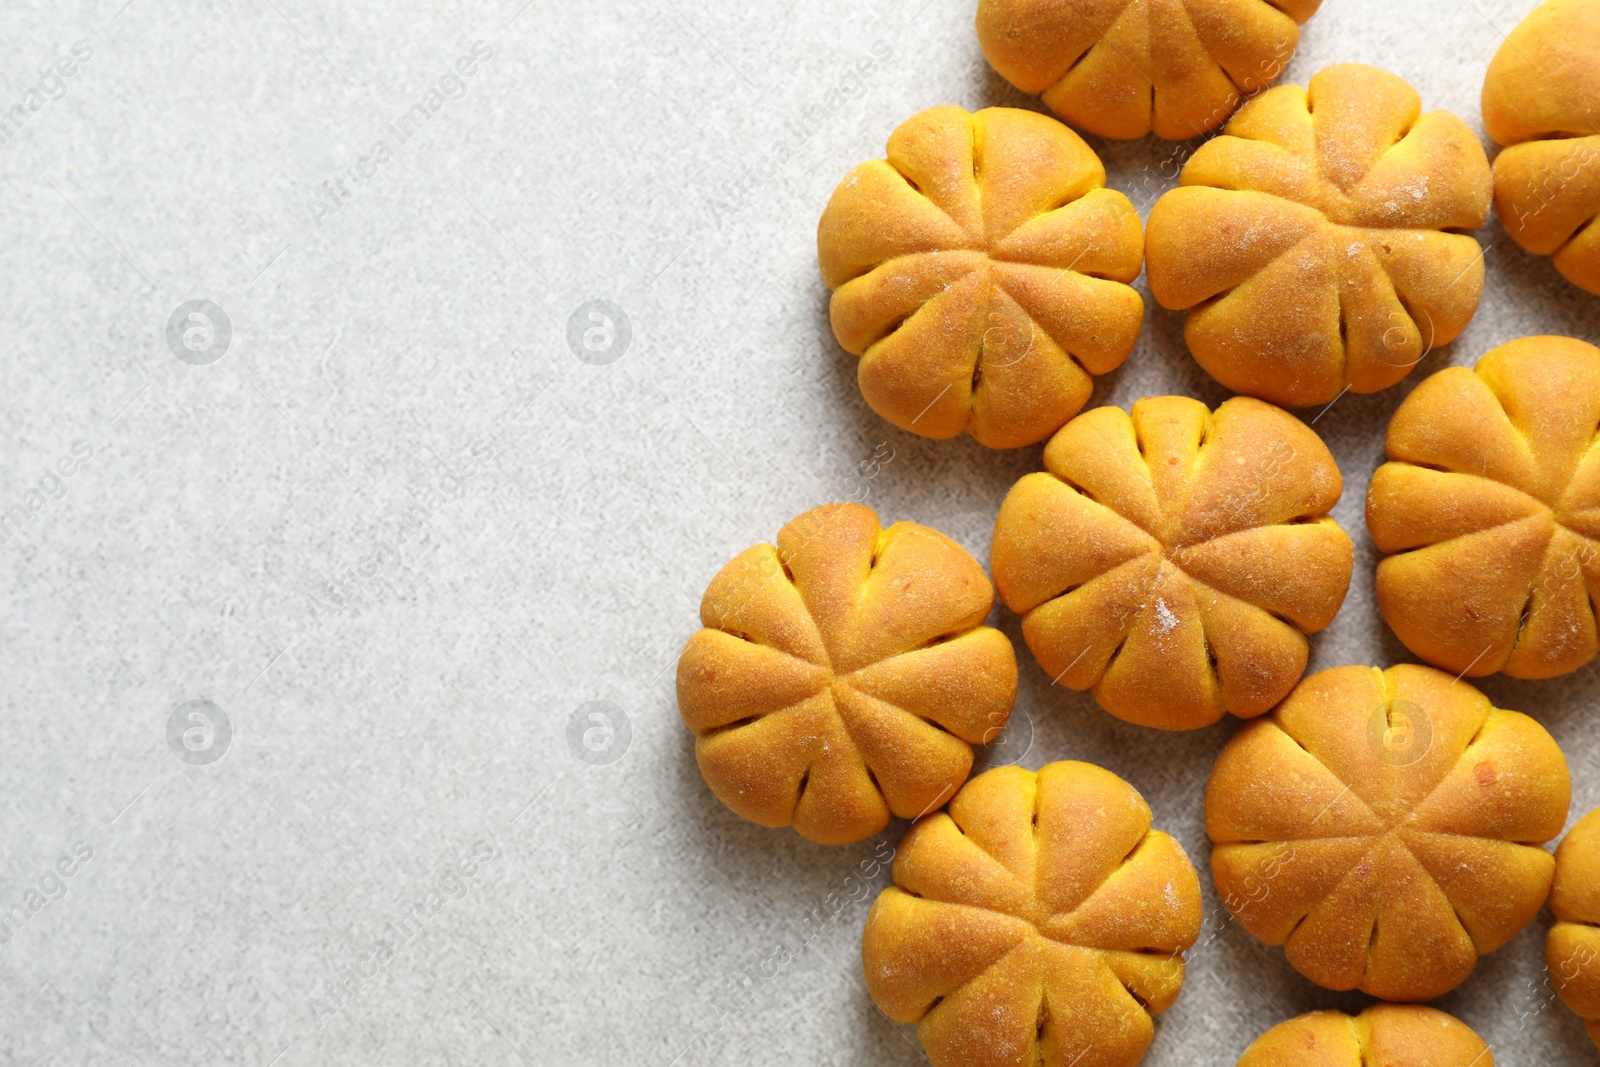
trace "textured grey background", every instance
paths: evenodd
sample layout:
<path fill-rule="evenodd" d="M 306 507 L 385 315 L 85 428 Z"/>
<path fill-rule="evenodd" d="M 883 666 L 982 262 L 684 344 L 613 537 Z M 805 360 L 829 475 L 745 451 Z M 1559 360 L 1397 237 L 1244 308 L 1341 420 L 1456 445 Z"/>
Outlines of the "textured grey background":
<path fill-rule="evenodd" d="M 985 560 L 998 501 L 1041 451 L 988 452 L 969 441 L 923 442 L 868 411 L 829 332 L 814 251 L 814 222 L 835 182 L 915 110 L 937 103 L 1029 105 L 986 69 L 971 29 L 972 0 L 501 2 L 274 0 L 11 0 L 0 14 L 0 105 L 21 102 L 77 40 L 93 53 L 0 151 L 1 510 L 28 516 L 0 548 L 1 906 L 28 916 L 0 950 L 0 1062 L 26 1064 L 920 1064 L 913 1031 L 887 1022 L 864 996 L 856 944 L 868 901 L 849 873 L 902 834 L 831 850 L 739 821 L 705 790 L 674 706 L 672 668 L 706 582 L 723 562 L 811 505 L 861 492 L 860 464 L 893 453 L 863 484 L 885 521 L 915 519 L 948 532 Z M 1561 332 L 1600 342 L 1600 305 L 1515 248 L 1491 221 L 1483 308 L 1465 336 L 1385 395 L 1345 398 L 1317 422 L 1347 477 L 1338 515 L 1360 545 L 1350 600 L 1317 646 L 1316 668 L 1407 659 L 1376 614 L 1361 503 L 1389 413 L 1421 375 L 1527 333 Z M 1333 0 L 1308 28 L 1291 79 L 1346 59 L 1383 65 L 1480 128 L 1477 95 L 1488 58 L 1531 0 Z M 1202 782 L 1234 723 L 1180 737 L 1126 727 L 1048 681 L 1027 656 L 1009 760 L 1093 759 L 1133 781 L 1203 869 Z M 1227 922 L 1205 877 L 1208 920 L 1183 997 L 1159 1025 L 1150 1065 L 1230 1064 L 1254 1036 L 1289 1013 L 1362 1001 L 1317 990 Z M 1441 1002 L 1490 1039 L 1504 1064 L 1594 1062 L 1580 1027 L 1541 987 L 1542 919 Z M 1555 682 L 1486 684 L 1497 703 L 1535 714 L 1573 761 L 1576 814 L 1600 804 L 1599 666 Z M 1223 398 L 1184 353 L 1178 315 L 1152 309 L 1135 355 L 1096 389 L 1095 404 L 1170 392 Z M 215 300 L 232 320 L 232 346 L 210 366 L 179 362 L 165 342 L 168 314 L 195 297 Z M 567 318 L 590 298 L 625 308 L 634 336 L 620 361 L 591 367 L 567 350 Z M 175 706 L 214 700 L 235 730 L 219 762 L 186 766 L 166 740 Z M 568 718 L 587 700 L 613 701 L 632 726 L 620 759 L 591 766 L 568 745 Z M 1168 182 L 1171 144 L 1102 144 L 1114 185 L 1148 205 Z M 426 95 L 479 40 L 494 53 L 403 145 L 388 126 Z M 380 967 L 370 947 L 419 903 L 434 914 Z M 848 72 L 877 45 L 893 55 L 858 88 Z M 808 137 L 794 126 L 808 108 L 838 105 Z M 475 850 L 493 857 L 456 879 L 446 869 Z"/>

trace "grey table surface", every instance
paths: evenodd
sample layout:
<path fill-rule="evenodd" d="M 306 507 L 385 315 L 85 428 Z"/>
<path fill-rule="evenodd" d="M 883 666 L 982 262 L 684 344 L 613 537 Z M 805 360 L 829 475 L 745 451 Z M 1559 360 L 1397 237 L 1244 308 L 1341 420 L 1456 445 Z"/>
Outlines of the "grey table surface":
<path fill-rule="evenodd" d="M 911 518 L 950 533 L 985 561 L 997 504 L 1041 452 L 922 440 L 887 426 L 858 397 L 851 358 L 833 344 L 815 261 L 814 223 L 834 184 L 909 115 L 931 104 L 1036 106 L 989 72 L 972 33 L 973 0 L 501 2 L 11 0 L 0 13 L 0 104 L 27 115 L 0 148 L 1 513 L 21 507 L 1 546 L 0 909 L 0 1062 L 23 1064 L 920 1064 L 914 1032 L 879 1015 L 863 991 L 857 938 L 882 870 L 865 886 L 849 874 L 898 842 L 904 823 L 854 847 L 826 848 L 740 821 L 703 786 L 673 700 L 673 667 L 707 581 L 725 561 L 810 506 L 863 492 L 887 522 Z M 1573 290 L 1489 223 L 1484 304 L 1465 335 L 1385 394 L 1345 398 L 1317 421 L 1347 479 L 1337 516 L 1357 540 L 1356 579 L 1342 615 L 1315 643 L 1314 667 L 1409 660 L 1376 613 L 1362 502 L 1390 412 L 1422 375 L 1531 332 L 1600 339 L 1600 300 Z M 1329 0 L 1288 72 L 1299 83 L 1329 62 L 1366 61 L 1397 72 L 1481 131 L 1477 97 L 1488 59 L 1531 0 Z M 1015 724 L 986 762 L 1087 758 L 1130 779 L 1205 872 L 1201 791 L 1211 761 L 1237 723 L 1177 736 L 1125 726 L 1048 680 L 1025 652 Z M 1289 1014 L 1365 1001 L 1316 989 L 1226 919 L 1205 874 L 1206 926 L 1179 1002 L 1161 1021 L 1147 1064 L 1231 1064 L 1254 1036 Z M 1541 983 L 1545 915 L 1439 1003 L 1480 1031 L 1507 1065 L 1594 1063 L 1582 1029 Z M 1575 776 L 1574 817 L 1600 803 L 1599 666 L 1551 682 L 1486 681 L 1497 703 L 1536 715 L 1566 748 Z M 1185 354 L 1180 316 L 1150 307 L 1136 353 L 1096 387 L 1095 404 L 1178 391 L 1216 404 L 1225 395 Z M 1171 180 L 1172 144 L 1093 142 L 1143 212 Z M 568 323 L 592 299 L 620 306 L 632 332 L 603 365 L 574 358 Z M 581 758 L 593 700 L 614 709 L 603 762 Z"/>

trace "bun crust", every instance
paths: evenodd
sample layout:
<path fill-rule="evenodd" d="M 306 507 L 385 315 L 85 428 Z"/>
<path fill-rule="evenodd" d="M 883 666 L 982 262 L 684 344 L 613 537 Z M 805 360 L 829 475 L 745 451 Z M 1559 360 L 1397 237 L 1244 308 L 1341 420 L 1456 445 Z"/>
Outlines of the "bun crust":
<path fill-rule="evenodd" d="M 829 845 L 858 841 L 885 828 L 891 815 L 913 819 L 943 804 L 965 782 L 973 760 L 971 745 L 991 740 L 1007 722 L 1016 695 L 1017 663 L 1008 638 L 983 624 L 993 604 L 992 587 L 976 560 L 953 540 L 929 528 L 905 521 L 883 530 L 874 511 L 853 503 L 818 507 L 789 522 L 779 534 L 777 546 L 759 545 L 741 554 L 715 575 L 701 603 L 702 629 L 691 637 L 678 662 L 677 695 L 682 720 L 695 735 L 695 755 L 706 782 L 721 801 L 742 817 L 769 827 L 793 826 L 804 838 Z"/>
<path fill-rule="evenodd" d="M 1547 935 L 1546 958 L 1551 983 L 1567 1006 L 1586 1021 L 1590 1037 L 1600 1046 L 1600 808 L 1578 821 L 1556 851 L 1555 878 L 1550 904 L 1557 921 Z"/>
<path fill-rule="evenodd" d="M 1237 1067 L 1493 1067 L 1494 1060 L 1487 1044 L 1472 1029 L 1446 1013 L 1418 1005 L 1377 1004 L 1353 1017 L 1337 1011 L 1321 1011 L 1302 1015 L 1273 1027 L 1253 1043 L 1239 1062 Z"/>
<path fill-rule="evenodd" d="M 1529 337 L 1489 351 L 1473 369 L 1450 367 L 1424 380 L 1396 410 L 1387 433 L 1388 462 L 1377 470 L 1369 486 L 1366 521 L 1378 550 L 1392 554 L 1377 567 L 1377 597 L 1385 619 L 1412 653 L 1452 673 L 1479 676 L 1500 672 L 1519 678 L 1546 678 L 1577 670 L 1600 650 L 1592 598 L 1600 595 L 1600 451 L 1593 447 L 1600 438 L 1600 348 L 1564 337 Z"/>
<path fill-rule="evenodd" d="M 1431 349 L 1457 338 L 1476 312 L 1485 273 L 1477 240 L 1455 230 L 1476 230 L 1488 217 L 1492 177 L 1482 146 L 1465 122 L 1445 111 L 1422 113 L 1420 97 L 1404 80 L 1373 67 L 1348 63 L 1323 69 L 1305 90 L 1290 84 L 1269 90 L 1243 106 L 1222 135 L 1199 148 L 1182 169 L 1179 188 L 1162 195 L 1149 216 L 1146 265 L 1152 294 L 1164 308 L 1188 311 L 1184 336 L 1201 367 L 1230 389 L 1292 408 L 1330 403 L 1345 390 L 1368 394 L 1397 383 Z"/>
<path fill-rule="evenodd" d="M 1000 596 L 1021 617 L 1024 637 L 1043 669 L 1062 686 L 1092 690 L 1101 707 L 1127 721 L 1174 731 L 1214 724 L 1226 711 L 1244 718 L 1264 714 L 1288 694 L 1305 669 L 1309 650 L 1305 636 L 1331 623 L 1349 587 L 1353 543 L 1328 513 L 1342 494 L 1342 478 L 1325 444 L 1297 418 L 1257 399 L 1232 398 L 1212 412 L 1193 398 L 1161 397 L 1139 400 L 1130 414 L 1112 406 L 1085 413 L 1063 428 L 1044 450 L 1046 472 L 1027 475 L 1012 488 L 997 515 L 991 561 Z"/>
<path fill-rule="evenodd" d="M 1355 989 L 1392 1001 L 1425 1001 L 1455 988 L 1472 972 L 1479 956 L 1501 947 L 1537 915 L 1549 892 L 1555 859 L 1541 846 L 1561 833 L 1571 799 L 1566 759 L 1548 732 L 1526 715 L 1494 708 L 1479 691 L 1432 668 L 1400 664 L 1385 671 L 1356 666 L 1326 670 L 1304 680 L 1270 718 L 1248 724 L 1225 746 L 1211 774 L 1205 801 L 1214 876 L 1221 899 L 1246 930 L 1267 944 L 1284 945 L 1289 963 L 1316 984 L 1335 990 Z"/>
<path fill-rule="evenodd" d="M 1493 58 L 1483 86 L 1482 105 L 1485 128 L 1493 139 L 1506 147 L 1494 165 L 1495 204 L 1506 230 L 1519 245 L 1536 255 L 1551 256 L 1558 272 L 1580 288 L 1600 295 L 1600 132 L 1600 0 L 1547 0 L 1512 30 Z"/>
<path fill-rule="evenodd" d="M 1167 140 L 1189 140 L 1219 127 L 1247 96 L 1259 92 L 1282 73 L 1298 46 L 1299 26 L 1315 14 L 1321 0 L 1186 0 L 1181 4 L 1135 0 L 980 0 L 976 22 L 979 41 L 989 62 L 1004 78 L 1025 92 L 1042 95 L 1043 102 L 1072 126 L 1109 138 L 1137 138 L 1153 132 Z"/>
<path fill-rule="evenodd" d="M 859 357 L 858 384 L 871 408 L 900 429 L 942 440 L 967 432 L 989 448 L 1011 448 L 1041 442 L 1083 408 L 1096 376 L 1117 368 L 1132 350 L 1143 322 L 1143 300 L 1131 286 L 1143 266 L 1143 234 L 1138 214 L 1123 194 L 1106 189 L 1103 164 L 1077 134 L 1049 117 L 1018 109 L 990 108 L 974 114 L 949 106 L 926 110 L 901 125 L 888 141 L 888 158 L 858 165 L 836 189 L 818 225 L 818 252 L 835 336 L 843 348 Z"/>
<path fill-rule="evenodd" d="M 934 1067 L 973 1067 L 1022 1063 L 1061 1067 L 1130 1067 L 1141 1059 L 1153 1036 L 1152 1014 L 1167 1011 L 1180 991 L 1184 974 L 1182 953 L 1195 943 L 1202 923 L 1198 877 L 1180 845 L 1151 826 L 1151 811 L 1133 787 L 1108 771 L 1082 762 L 1056 762 L 1035 773 L 1014 766 L 991 770 L 970 781 L 943 812 L 921 819 L 908 832 L 893 863 L 894 884 L 880 895 L 868 916 L 863 937 L 863 963 L 868 990 L 880 1009 L 895 1021 L 913 1024 Z"/>

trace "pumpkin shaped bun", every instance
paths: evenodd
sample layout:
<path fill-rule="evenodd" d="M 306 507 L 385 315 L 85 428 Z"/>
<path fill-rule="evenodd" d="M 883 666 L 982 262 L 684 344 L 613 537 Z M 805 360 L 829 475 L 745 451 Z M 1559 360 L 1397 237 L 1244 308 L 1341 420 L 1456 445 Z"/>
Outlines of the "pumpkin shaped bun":
<path fill-rule="evenodd" d="M 1064 427 L 1043 451 L 1046 471 L 1027 475 L 1006 496 L 996 521 L 990 562 L 1001 597 L 1022 619 L 1022 634 L 1042 667 L 1055 681 L 1074 690 L 1091 689 L 1100 706 L 1125 721 L 1171 730 L 1196 729 L 1217 722 L 1226 712 L 1246 718 L 1267 713 L 1289 693 L 1305 669 L 1310 649 L 1305 636 L 1329 625 L 1341 606 L 1351 578 L 1353 545 L 1329 512 L 1342 494 L 1342 476 L 1324 443 L 1299 418 L 1259 400 L 1233 397 L 1212 412 L 1190 397 L 1140 399 L 1129 413 L 1110 406 L 1087 412 Z"/>
<path fill-rule="evenodd" d="M 1056 762 L 1034 772 L 1012 766 L 988 771 L 969 782 L 944 811 L 921 819 L 908 831 L 893 862 L 893 884 L 879 896 L 867 918 L 861 947 L 867 988 L 879 1008 L 894 1021 L 915 1024 L 933 1067 L 996 1067 L 1004 1063 L 1049 1067 L 1130 1067 L 1142 1058 L 1154 1035 L 1153 1013 L 1165 1012 L 1177 998 L 1184 978 L 1183 952 L 1196 942 L 1202 923 L 1198 876 L 1178 842 L 1151 827 L 1151 811 L 1134 788 L 1107 770 L 1081 762 Z"/>
<path fill-rule="evenodd" d="M 1321 0 L 1185 0 L 1181 3 L 1152 0 L 979 0 L 977 30 L 982 49 L 994 69 L 1023 92 L 1041 95 L 1044 103 L 1073 127 L 1109 138 L 1138 138 L 1152 132 L 1170 141 L 1200 137 L 1223 123 L 1243 99 L 1267 86 L 1283 72 L 1299 43 L 1299 25 L 1315 15 Z"/>
<path fill-rule="evenodd" d="M 1495 204 L 1505 229 L 1520 246 L 1535 255 L 1552 256 L 1555 268 L 1575 286 L 1600 295 L 1600 134 L 1600 0 L 1547 0 L 1511 31 L 1490 64 L 1483 89 L 1482 106 L 1485 129 L 1493 140 L 1504 146 L 1494 165 Z"/>
<path fill-rule="evenodd" d="M 681 717 L 695 736 L 695 755 L 706 782 L 721 801 L 742 817 L 769 827 L 791 826 L 809 840 L 830 844 L 855 842 L 885 828 L 891 815 L 913 819 L 942 805 L 965 782 L 973 761 L 972 745 L 989 741 L 1004 727 L 1015 699 L 1018 669 L 1009 639 L 983 624 L 993 602 L 992 587 L 977 561 L 958 544 L 934 530 L 904 521 L 882 530 L 874 511 L 854 503 L 816 507 L 781 529 L 777 546 L 759 545 L 740 554 L 714 577 L 701 603 L 702 628 L 690 638 L 678 663 L 677 692 Z"/>
<path fill-rule="evenodd" d="M 1384 617 L 1407 648 L 1430 663 L 1457 674 L 1477 676 L 1498 672 L 1521 678 L 1546 678 L 1576 670 L 1599 651 L 1593 600 L 1600 595 L 1600 448 L 1600 348 L 1567 337 L 1529 337 L 1488 352 L 1473 369 L 1450 367 L 1425 379 L 1396 410 L 1386 435 L 1389 460 L 1372 476 L 1367 503 L 1367 523 L 1377 549 L 1391 555 L 1377 567 L 1377 598 Z"/>
<path fill-rule="evenodd" d="M 1042 441 L 1081 410 L 1092 392 L 1093 376 L 1115 370 L 1132 351 L 1143 321 L 1143 300 L 1130 284 L 1142 270 L 1143 236 L 1139 216 L 1125 195 L 1106 189 L 1103 163 L 1076 133 L 1047 116 L 1015 109 L 989 108 L 974 114 L 949 106 L 929 109 L 907 120 L 889 138 L 887 158 L 859 165 L 837 187 L 819 223 L 817 251 L 839 345 L 859 357 L 858 382 L 868 404 L 892 424 L 923 436 L 945 440 L 966 431 L 988 448 L 1013 448 Z"/>
<path fill-rule="evenodd" d="M 1478 690 L 1432 668 L 1402 664 L 1383 671 L 1355 665 L 1324 671 L 1305 679 L 1271 717 L 1247 724 L 1226 744 L 1212 771 L 1205 799 L 1206 830 L 1214 844 L 1212 866 L 1219 895 L 1246 931 L 1265 943 L 1284 946 L 1289 963 L 1318 986 L 1339 990 L 1358 989 L 1387 1001 L 1417 1001 L 1435 998 L 1462 983 L 1482 956 L 1507 943 L 1538 914 L 1548 895 L 1556 861 L 1542 846 L 1562 832 L 1570 801 L 1570 776 L 1563 753 L 1545 729 L 1526 715 L 1494 708 Z"/>
<path fill-rule="evenodd" d="M 1221 135 L 1201 146 L 1182 168 L 1179 187 L 1163 195 L 1151 211 L 1147 235 L 1147 269 L 1152 295 L 1165 308 L 1188 311 L 1184 333 L 1193 356 L 1208 373 L 1232 390 L 1294 408 L 1330 403 L 1345 391 L 1372 393 L 1399 382 L 1429 349 L 1457 338 L 1476 312 L 1485 272 L 1478 242 L 1464 233 L 1485 223 L 1493 183 L 1483 148 L 1465 122 L 1445 111 L 1422 112 L 1419 96 L 1403 79 L 1373 67 L 1348 64 L 1326 68 L 1312 78 L 1308 90 L 1290 84 L 1268 90 L 1244 105 Z"/>
<path fill-rule="evenodd" d="M 1566 1005 L 1586 1021 L 1590 1037 L 1600 1047 L 1600 808 L 1581 819 L 1567 835 L 1556 852 L 1555 879 L 1550 904 L 1557 921 L 1547 936 L 1546 959 L 1551 983 Z"/>
<path fill-rule="evenodd" d="M 1237 1067 L 1493 1067 L 1494 1059 L 1486 1043 L 1469 1027 L 1444 1012 L 1418 1005 L 1376 1004 L 1353 1017 L 1337 1011 L 1314 1011 L 1278 1024 L 1255 1041 L 1240 1060 Z"/>

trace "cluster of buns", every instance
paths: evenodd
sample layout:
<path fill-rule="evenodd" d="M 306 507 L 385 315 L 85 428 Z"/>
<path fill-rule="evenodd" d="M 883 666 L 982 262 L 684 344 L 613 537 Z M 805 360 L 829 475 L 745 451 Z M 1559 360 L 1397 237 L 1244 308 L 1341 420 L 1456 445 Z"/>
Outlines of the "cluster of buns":
<path fill-rule="evenodd" d="M 1600 348 L 1565 337 L 1528 337 L 1433 375 L 1398 406 L 1365 522 L 1383 557 L 1376 570 L 1379 606 L 1410 652 L 1433 666 L 1339 667 L 1305 677 L 1312 635 L 1332 623 L 1353 576 L 1354 543 L 1331 516 L 1344 480 L 1327 446 L 1287 411 L 1396 385 L 1428 352 L 1465 331 L 1482 294 L 1484 252 L 1472 234 L 1495 206 L 1512 237 L 1577 285 L 1600 294 L 1600 0 L 1547 0 L 1505 41 L 1484 82 L 1483 113 L 1490 135 L 1506 147 L 1494 165 L 1459 117 L 1425 109 L 1417 92 L 1394 74 L 1352 63 L 1273 88 L 1320 0 L 979 0 L 977 35 L 994 69 L 1074 126 L 1105 137 L 1187 138 L 1222 129 L 1192 154 L 1144 226 L 1093 150 L 1067 125 L 1034 111 L 933 107 L 907 120 L 833 193 L 816 239 L 832 325 L 868 406 L 902 430 L 946 440 L 966 433 L 990 449 L 1044 442 L 1043 469 L 1018 480 L 1000 507 L 992 536 L 993 587 L 979 562 L 947 536 L 852 503 L 814 508 L 713 577 L 678 667 L 678 703 L 707 786 L 728 809 L 825 845 L 853 842 L 913 819 L 862 937 L 867 990 L 889 1018 L 914 1025 L 934 1067 L 1133 1067 L 1176 998 L 1201 927 L 1195 868 L 1134 788 L 1107 770 L 1075 761 L 969 779 L 974 749 L 1005 728 L 1017 693 L 1017 662 L 1009 639 L 986 624 L 997 591 L 1054 684 L 1091 693 L 1128 723 L 1193 731 L 1232 715 L 1248 720 L 1219 752 L 1204 795 L 1212 871 L 1223 904 L 1247 933 L 1283 953 L 1308 980 L 1401 1003 L 1438 998 L 1524 929 L 1548 901 L 1557 919 L 1546 945 L 1551 986 L 1600 1042 L 1600 811 L 1563 833 L 1571 802 L 1570 768 L 1536 720 L 1499 708 L 1462 677 L 1501 673 L 1547 679 L 1582 667 L 1600 651 Z M 1314 1013 L 1281 1023 L 1246 1050 L 1239 1067 L 1493 1067 L 1483 1039 L 1449 1016 L 1415 1002 Z M 1185 314 L 1193 359 L 1223 385 L 1240 394 L 1212 409 L 1185 396 L 1085 411 L 1096 377 L 1114 371 L 1133 350 L 1145 305 L 1131 284 L 1146 269 L 1153 297 Z"/>

